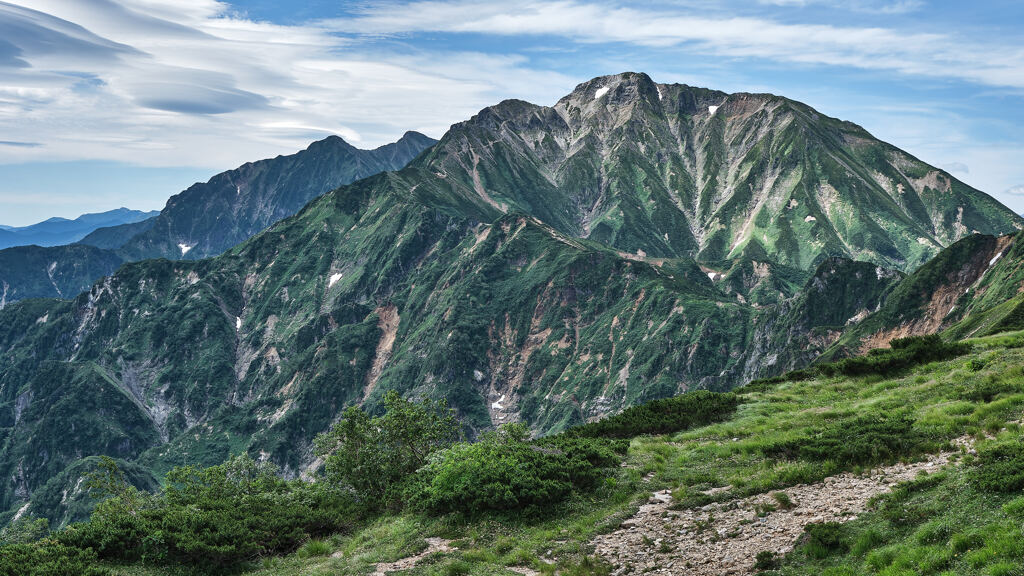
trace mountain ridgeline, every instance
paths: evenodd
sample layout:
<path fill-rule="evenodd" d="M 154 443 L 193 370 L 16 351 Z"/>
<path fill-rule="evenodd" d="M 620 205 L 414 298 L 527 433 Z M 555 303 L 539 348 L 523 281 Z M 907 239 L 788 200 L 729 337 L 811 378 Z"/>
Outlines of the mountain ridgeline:
<path fill-rule="evenodd" d="M 70 298 L 86 290 L 99 279 L 112 273 L 121 263 L 149 258 L 196 259 L 217 255 L 300 209 L 312 199 L 332 189 L 382 171 L 400 169 L 435 141 L 417 132 L 408 132 L 399 141 L 371 150 L 357 149 L 335 135 L 324 139 L 295 154 L 246 164 L 236 169 L 216 175 L 208 183 L 198 183 L 170 199 L 164 209 L 141 220 L 119 212 L 89 215 L 62 225 L 77 225 L 81 233 L 64 241 L 77 241 L 75 246 L 53 246 L 43 249 L 33 246 L 21 246 L 0 251 L 0 284 L 7 296 L 0 298 L 0 307 L 19 299 L 45 297 Z"/>
<path fill-rule="evenodd" d="M 253 163 L 172 199 L 153 227 L 118 249 L 126 256 L 186 256 L 129 263 L 71 301 L 33 300 L 6 307 L 0 321 L 0 510 L 26 510 L 62 521 L 72 518 L 81 459 L 104 453 L 158 475 L 177 464 L 214 464 L 241 450 L 270 458 L 295 476 L 315 467 L 311 441 L 352 404 L 376 410 L 387 392 L 447 399 L 471 432 L 518 420 L 540 433 L 556 432 L 635 404 L 698 388 L 719 390 L 804 365 L 867 319 L 877 318 L 918 267 L 947 247 L 1018 230 L 1022 220 L 990 197 L 847 124 L 784 98 L 656 84 L 643 74 L 620 74 L 587 81 L 551 108 L 508 100 L 452 127 L 441 140 L 401 170 L 376 174 L 316 197 L 303 209 L 219 256 L 192 262 L 191 257 L 219 253 L 237 232 L 235 217 L 275 219 L 258 201 L 237 212 L 230 203 L 254 183 L 316 176 L 315 162 L 294 162 L 273 170 Z M 200 192 L 209 201 L 188 227 L 179 224 L 178 205 Z M 309 182 L 310 199 L 321 184 Z"/>
<path fill-rule="evenodd" d="M 98 229 L 106 227 L 137 224 L 147 221 L 157 215 L 157 211 L 145 212 L 123 208 L 100 213 L 84 214 L 73 220 L 55 217 L 26 227 L 0 227 L 0 249 L 12 247 L 33 245 L 46 247 L 70 244 L 79 240 Z"/>
<path fill-rule="evenodd" d="M 399 141 L 371 150 L 357 149 L 336 135 L 317 142 L 302 152 L 246 164 L 236 169 L 216 175 L 207 183 L 197 183 L 169 200 L 150 228 L 133 236 L 118 248 L 118 252 L 125 260 L 134 261 L 148 258 L 197 259 L 218 255 L 282 219 L 295 213 L 311 200 L 337 187 L 380 172 L 400 169 L 435 141 L 417 132 L 407 132 Z"/>

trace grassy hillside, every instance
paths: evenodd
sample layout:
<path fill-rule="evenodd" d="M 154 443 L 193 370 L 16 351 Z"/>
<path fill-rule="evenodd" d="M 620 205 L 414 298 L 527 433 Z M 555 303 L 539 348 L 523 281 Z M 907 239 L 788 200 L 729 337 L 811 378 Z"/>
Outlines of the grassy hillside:
<path fill-rule="evenodd" d="M 790 541 L 774 540 L 782 554 L 739 557 L 735 563 L 760 566 L 771 575 L 920 574 L 1018 575 L 1024 567 L 1024 488 L 1021 415 L 1024 404 L 1024 331 L 970 340 L 971 351 L 951 359 L 903 368 L 899 373 L 756 383 L 738 391 L 736 412 L 719 412 L 720 422 L 707 424 L 684 419 L 692 428 L 662 435 L 633 437 L 621 467 L 606 468 L 601 482 L 573 492 L 543 511 L 526 516 L 511 511 L 476 514 L 418 512 L 410 508 L 367 516 L 341 533 L 306 541 L 292 555 L 258 558 L 241 569 L 252 575 L 369 574 L 380 568 L 405 574 L 616 574 L 630 572 L 595 552 L 595 541 L 628 540 L 630 534 L 651 529 L 652 518 L 636 512 L 666 503 L 658 520 L 668 523 L 695 515 L 700 519 L 677 530 L 634 539 L 635 573 L 682 565 L 687 548 L 699 544 L 743 551 L 760 526 L 785 519 L 801 528 L 804 534 Z M 856 483 L 858 477 L 877 488 L 864 510 L 835 494 L 843 522 L 820 522 L 830 506 L 797 516 L 805 494 L 838 490 L 842 479 Z M 125 575 L 177 573 L 175 568 L 100 562 L 98 568 Z M 692 566 L 693 574 L 716 573 L 713 566 Z M 629 423 L 648 422 L 644 413 L 628 416 Z M 589 428 L 591 433 L 620 428 L 621 424 Z M 744 519 L 734 525 L 724 524 L 731 513 Z M 915 472 L 898 476 L 894 469 Z M 915 467 L 906 462 L 927 461 Z"/>

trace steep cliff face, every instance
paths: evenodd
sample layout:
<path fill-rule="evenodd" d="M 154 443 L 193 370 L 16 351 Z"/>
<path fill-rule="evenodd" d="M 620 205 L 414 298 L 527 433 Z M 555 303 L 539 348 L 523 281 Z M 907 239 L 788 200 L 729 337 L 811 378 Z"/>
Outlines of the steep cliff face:
<path fill-rule="evenodd" d="M 359 150 L 335 135 L 314 143 L 299 153 L 246 164 L 236 169 L 216 175 L 206 183 L 198 183 L 170 199 L 151 226 L 119 247 L 119 255 L 130 261 L 160 257 L 171 259 L 199 259 L 217 255 L 297 211 L 311 200 L 337 187 L 383 171 L 400 169 L 433 143 L 432 139 L 416 132 L 408 132 L 399 141 L 371 150 Z"/>

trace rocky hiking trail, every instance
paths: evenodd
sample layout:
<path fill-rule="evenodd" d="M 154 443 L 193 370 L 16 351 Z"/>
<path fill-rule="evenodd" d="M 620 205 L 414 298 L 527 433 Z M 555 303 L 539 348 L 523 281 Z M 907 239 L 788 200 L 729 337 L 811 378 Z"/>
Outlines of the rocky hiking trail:
<path fill-rule="evenodd" d="M 965 436 L 951 441 L 955 450 L 929 455 L 922 461 L 875 468 L 863 474 L 843 473 L 812 484 L 802 484 L 743 498 L 732 499 L 683 510 L 673 510 L 671 490 L 658 491 L 614 532 L 595 537 L 591 542 L 595 553 L 613 567 L 611 576 L 631 574 L 661 574 L 697 576 L 751 575 L 757 554 L 766 551 L 782 556 L 792 551 L 807 525 L 828 522 L 849 522 L 865 511 L 871 498 L 890 492 L 900 484 L 917 478 L 920 474 L 936 472 L 948 465 L 961 450 L 973 451 L 974 437 Z M 427 549 L 416 555 L 388 563 L 378 563 L 371 576 L 385 576 L 390 573 L 411 569 L 429 555 L 456 551 L 449 539 L 427 538 Z M 525 576 L 540 576 L 533 568 L 517 566 L 506 569 Z M 730 486 L 709 489 L 705 494 L 714 495 L 732 490 Z"/>
<path fill-rule="evenodd" d="M 872 497 L 889 492 L 899 484 L 916 478 L 920 473 L 937 471 L 949 463 L 954 452 L 943 452 L 920 462 L 881 467 L 862 475 L 847 473 L 830 477 L 818 483 L 793 486 L 785 489 L 684 510 L 671 510 L 672 498 L 670 490 L 657 492 L 614 532 L 596 537 L 592 542 L 597 554 L 613 566 L 612 576 L 628 574 L 683 574 L 697 576 L 752 574 L 757 553 L 767 551 L 781 556 L 791 551 L 807 525 L 826 522 L 849 522 L 866 510 L 869 501 Z M 789 499 L 789 507 L 782 506 L 775 493 L 784 493 Z M 972 443 L 968 438 L 960 438 L 953 445 L 969 447 Z M 705 493 L 719 493 L 729 489 L 725 486 Z"/>

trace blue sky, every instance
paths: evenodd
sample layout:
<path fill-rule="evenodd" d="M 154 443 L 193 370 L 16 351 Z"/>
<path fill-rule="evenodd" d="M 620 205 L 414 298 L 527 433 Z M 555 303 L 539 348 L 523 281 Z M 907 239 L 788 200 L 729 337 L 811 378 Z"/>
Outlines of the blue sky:
<path fill-rule="evenodd" d="M 358 147 L 370 148 L 392 141 L 411 128 L 438 138 L 453 123 L 507 97 L 549 105 L 590 77 L 630 70 L 648 72 L 657 82 L 677 82 L 729 91 L 771 92 L 806 102 L 826 114 L 848 120 L 1024 212 L 1024 3 L 1017 1 L 966 2 L 914 0 L 683 0 L 641 3 L 606 0 L 443 0 L 414 2 L 238 0 L 32 0 L 0 4 L 0 224 L 23 225 L 53 216 L 67 217 L 118 207 L 154 209 L 191 183 L 251 160 L 294 152 L 329 134 L 339 134 Z"/>

